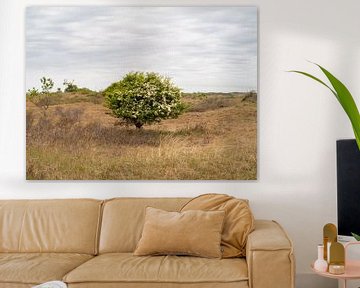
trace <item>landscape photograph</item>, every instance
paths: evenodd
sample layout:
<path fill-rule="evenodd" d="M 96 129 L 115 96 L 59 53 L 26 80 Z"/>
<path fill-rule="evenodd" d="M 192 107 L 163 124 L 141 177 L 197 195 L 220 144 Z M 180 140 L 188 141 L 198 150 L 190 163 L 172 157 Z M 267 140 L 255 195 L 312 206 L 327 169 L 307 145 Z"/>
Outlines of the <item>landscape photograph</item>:
<path fill-rule="evenodd" d="M 132 7 L 110 6 L 34 6 L 26 8 L 26 180 L 257 180 L 257 66 L 257 8 L 244 6 L 226 7 Z"/>

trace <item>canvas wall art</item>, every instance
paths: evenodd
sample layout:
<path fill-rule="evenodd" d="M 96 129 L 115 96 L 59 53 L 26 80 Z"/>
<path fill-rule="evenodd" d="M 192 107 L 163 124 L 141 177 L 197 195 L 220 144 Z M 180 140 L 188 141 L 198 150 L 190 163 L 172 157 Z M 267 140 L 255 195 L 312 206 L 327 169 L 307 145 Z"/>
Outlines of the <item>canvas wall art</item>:
<path fill-rule="evenodd" d="M 146 7 L 92 6 L 70 7 L 34 6 L 26 9 L 26 179 L 31 180 L 256 180 L 257 174 L 257 7 Z"/>

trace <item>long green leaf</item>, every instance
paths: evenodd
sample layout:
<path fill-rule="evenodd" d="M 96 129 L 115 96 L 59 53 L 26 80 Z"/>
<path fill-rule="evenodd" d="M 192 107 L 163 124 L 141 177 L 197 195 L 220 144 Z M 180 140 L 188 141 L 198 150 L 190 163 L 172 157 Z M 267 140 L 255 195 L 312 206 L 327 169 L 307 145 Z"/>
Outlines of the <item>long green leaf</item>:
<path fill-rule="evenodd" d="M 320 68 L 325 75 L 327 77 L 334 88 L 338 96 L 339 97 L 337 97 L 340 103 L 343 107 L 346 113 L 353 111 L 354 112 L 358 112 L 355 114 L 359 114 L 354 100 L 351 94 L 344 84 L 328 71 L 324 68 L 317 64 L 314 65 L 316 65 Z"/>
<path fill-rule="evenodd" d="M 324 82 L 318 78 L 308 73 L 300 71 L 294 70 L 288 72 L 292 72 L 304 75 L 320 83 L 329 89 L 334 95 L 337 99 L 347 115 L 350 120 L 354 133 L 359 150 L 360 150 L 360 115 L 358 109 L 354 100 L 351 94 L 344 84 L 328 71 L 320 65 L 313 63 L 318 66 L 328 79 L 333 87 L 332 88 Z"/>
<path fill-rule="evenodd" d="M 344 84 L 328 71 L 320 65 L 316 64 L 322 71 L 329 80 L 332 85 L 334 89 L 337 93 L 338 97 L 337 97 L 340 103 L 347 114 L 351 122 L 359 149 L 360 149 L 360 115 L 357 107 L 353 97 L 349 91 Z"/>
<path fill-rule="evenodd" d="M 334 90 L 329 86 L 321 80 L 318 78 L 306 72 L 295 70 L 291 70 L 287 72 L 291 72 L 301 74 L 306 76 L 320 83 L 329 89 L 334 94 L 337 99 L 338 97 L 338 96 Z"/>
<path fill-rule="evenodd" d="M 360 235 L 356 234 L 352 232 L 351 231 L 352 236 L 358 241 L 360 241 Z"/>

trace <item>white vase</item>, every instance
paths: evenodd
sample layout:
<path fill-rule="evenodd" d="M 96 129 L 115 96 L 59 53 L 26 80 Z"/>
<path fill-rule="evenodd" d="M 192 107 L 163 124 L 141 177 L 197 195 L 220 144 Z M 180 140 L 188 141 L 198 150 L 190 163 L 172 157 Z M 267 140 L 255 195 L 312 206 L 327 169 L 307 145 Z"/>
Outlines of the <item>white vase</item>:
<path fill-rule="evenodd" d="M 327 260 L 326 262 L 324 259 L 324 245 L 320 244 L 319 246 L 318 244 L 318 258 L 315 262 L 314 265 L 314 269 L 320 272 L 327 272 L 328 266 Z"/>

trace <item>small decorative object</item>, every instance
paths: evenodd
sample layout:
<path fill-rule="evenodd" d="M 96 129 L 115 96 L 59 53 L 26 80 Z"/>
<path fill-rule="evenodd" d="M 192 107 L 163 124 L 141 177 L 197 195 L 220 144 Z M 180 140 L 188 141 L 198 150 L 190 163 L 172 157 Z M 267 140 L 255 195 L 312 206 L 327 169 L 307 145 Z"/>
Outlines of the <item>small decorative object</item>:
<path fill-rule="evenodd" d="M 337 228 L 334 224 L 330 223 L 327 223 L 323 228 L 323 243 L 324 255 L 324 259 L 327 260 L 328 263 L 330 263 L 329 258 L 330 260 L 329 254 L 331 245 L 333 242 L 337 242 Z"/>
<path fill-rule="evenodd" d="M 326 262 L 324 259 L 324 246 L 323 244 L 319 244 L 318 247 L 318 258 L 315 262 L 314 265 L 314 269 L 321 272 L 327 272 L 328 266 L 327 260 Z"/>
<path fill-rule="evenodd" d="M 345 272 L 345 266 L 343 265 L 330 264 L 329 267 L 329 273 L 337 275 L 344 274 Z"/>
<path fill-rule="evenodd" d="M 344 246 L 341 243 L 335 242 L 331 244 L 330 251 L 329 271 L 329 273 L 336 274 L 343 274 L 345 271 L 345 250 Z"/>

